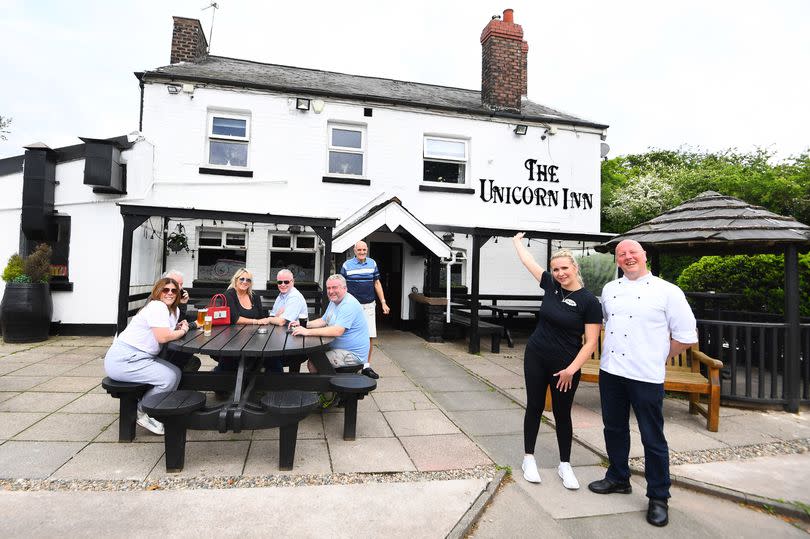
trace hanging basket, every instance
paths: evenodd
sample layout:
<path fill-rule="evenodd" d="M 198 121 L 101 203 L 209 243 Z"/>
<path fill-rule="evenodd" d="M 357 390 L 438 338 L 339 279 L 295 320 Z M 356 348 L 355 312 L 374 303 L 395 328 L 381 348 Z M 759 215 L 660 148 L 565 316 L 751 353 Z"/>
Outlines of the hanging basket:
<path fill-rule="evenodd" d="M 174 232 L 167 237 L 167 247 L 174 253 L 184 250 L 189 251 L 187 236 L 183 233 Z"/>

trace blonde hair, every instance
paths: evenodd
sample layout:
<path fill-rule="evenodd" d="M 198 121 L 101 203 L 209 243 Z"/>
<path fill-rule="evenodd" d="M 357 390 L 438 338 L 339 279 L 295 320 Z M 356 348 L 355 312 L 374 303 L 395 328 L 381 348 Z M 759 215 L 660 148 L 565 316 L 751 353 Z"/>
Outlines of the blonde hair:
<path fill-rule="evenodd" d="M 236 284 L 239 278 L 245 273 L 252 273 L 245 268 L 239 268 L 234 274 L 231 279 L 228 289 L 236 289 Z M 247 294 L 252 296 L 253 291 L 252 286 L 253 282 L 251 280 L 248 286 Z"/>
<path fill-rule="evenodd" d="M 579 266 L 572 252 L 566 249 L 565 249 L 554 252 L 549 261 L 549 266 L 551 266 L 551 261 L 558 258 L 568 258 L 573 266 L 576 270 L 576 277 L 580 285 L 580 286 L 584 287 L 584 282 L 581 275 Z"/>

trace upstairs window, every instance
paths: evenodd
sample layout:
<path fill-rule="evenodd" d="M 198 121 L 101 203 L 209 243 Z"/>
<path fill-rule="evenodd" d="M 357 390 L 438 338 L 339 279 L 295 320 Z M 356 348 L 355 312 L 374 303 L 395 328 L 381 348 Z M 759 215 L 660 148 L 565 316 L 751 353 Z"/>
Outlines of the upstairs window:
<path fill-rule="evenodd" d="M 341 125 L 329 125 L 328 173 L 347 176 L 365 176 L 365 129 L 359 126 Z"/>
<path fill-rule="evenodd" d="M 217 166 L 230 167 L 248 167 L 248 154 L 250 135 L 250 116 L 218 113 L 211 113 L 209 117 L 208 130 L 208 164 Z"/>
<path fill-rule="evenodd" d="M 468 156 L 468 141 L 460 139 L 455 139 L 425 136 L 423 148 L 423 182 L 444 183 L 463 185 L 467 183 L 466 175 Z"/>

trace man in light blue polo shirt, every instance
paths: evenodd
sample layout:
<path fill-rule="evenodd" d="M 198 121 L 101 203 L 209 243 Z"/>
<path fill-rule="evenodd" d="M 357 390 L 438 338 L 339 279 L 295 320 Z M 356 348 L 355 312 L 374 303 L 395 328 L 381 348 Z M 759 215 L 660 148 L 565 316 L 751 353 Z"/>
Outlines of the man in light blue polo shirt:
<path fill-rule="evenodd" d="M 347 290 L 346 280 L 342 275 L 336 274 L 328 278 L 326 284 L 327 295 L 330 302 L 322 318 L 308 322 L 307 328 L 291 323 L 294 328 L 293 335 L 335 337 L 331 344 L 331 349 L 325 353 L 331 364 L 335 367 L 351 366 L 365 364 L 370 344 L 368 329 L 362 306 Z M 317 372 L 311 361 L 307 364 L 310 372 Z"/>
<path fill-rule="evenodd" d="M 294 277 L 291 271 L 287 269 L 282 269 L 277 274 L 277 285 L 279 292 L 269 316 L 270 323 L 281 326 L 287 325 L 290 322 L 308 318 L 308 310 L 305 297 L 295 287 Z"/>

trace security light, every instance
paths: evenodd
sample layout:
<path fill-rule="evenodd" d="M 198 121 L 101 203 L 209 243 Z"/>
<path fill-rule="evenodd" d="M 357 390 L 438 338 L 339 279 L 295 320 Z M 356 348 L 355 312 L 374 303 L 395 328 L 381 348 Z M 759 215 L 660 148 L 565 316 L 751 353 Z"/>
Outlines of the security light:
<path fill-rule="evenodd" d="M 527 134 L 528 126 L 523 124 L 519 124 L 515 126 L 514 133 L 517 135 L 525 135 Z"/>
<path fill-rule="evenodd" d="M 310 99 L 304 98 L 296 98 L 296 109 L 299 110 L 304 111 L 308 111 L 310 108 Z"/>

